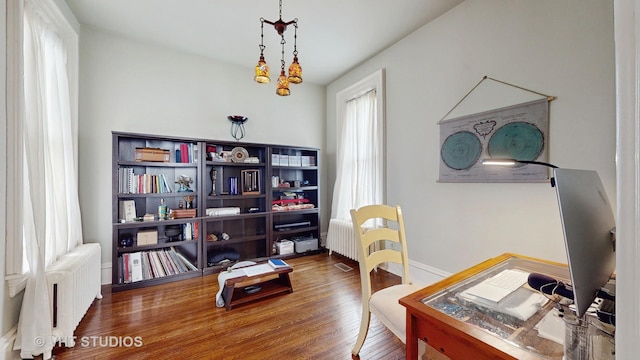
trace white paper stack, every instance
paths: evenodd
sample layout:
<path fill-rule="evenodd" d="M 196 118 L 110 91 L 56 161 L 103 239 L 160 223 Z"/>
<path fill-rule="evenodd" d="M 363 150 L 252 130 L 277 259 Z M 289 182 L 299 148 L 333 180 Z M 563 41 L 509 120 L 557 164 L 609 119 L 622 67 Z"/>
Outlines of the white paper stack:
<path fill-rule="evenodd" d="M 235 215 L 240 214 L 240 208 L 238 207 L 222 207 L 218 208 L 207 208 L 206 211 L 206 215 L 209 216 L 216 216 Z"/>

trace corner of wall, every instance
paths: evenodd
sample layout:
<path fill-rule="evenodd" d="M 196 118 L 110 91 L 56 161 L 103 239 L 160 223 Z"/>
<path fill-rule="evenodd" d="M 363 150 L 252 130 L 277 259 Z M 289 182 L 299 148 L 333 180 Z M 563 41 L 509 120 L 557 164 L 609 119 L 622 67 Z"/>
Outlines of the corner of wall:
<path fill-rule="evenodd" d="M 101 266 L 101 285 L 107 285 L 113 283 L 111 282 L 112 274 L 112 264 L 113 263 L 110 262 L 106 263 L 102 263 Z"/>

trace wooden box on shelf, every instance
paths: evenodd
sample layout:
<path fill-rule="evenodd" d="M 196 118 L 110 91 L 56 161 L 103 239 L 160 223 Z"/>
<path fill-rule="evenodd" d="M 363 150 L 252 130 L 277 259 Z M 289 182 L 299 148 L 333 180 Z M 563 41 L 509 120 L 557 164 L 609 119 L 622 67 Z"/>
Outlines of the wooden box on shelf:
<path fill-rule="evenodd" d="M 141 162 L 141 161 L 158 162 L 170 162 L 170 151 L 166 149 L 154 148 L 135 148 L 135 160 Z"/>
<path fill-rule="evenodd" d="M 172 211 L 173 217 L 174 219 L 189 218 L 195 218 L 196 216 L 196 209 L 173 209 Z"/>
<path fill-rule="evenodd" d="M 246 170 L 241 170 L 241 181 L 242 195 L 255 195 L 260 194 L 260 185 L 259 170 L 255 169 L 248 169 Z"/>
<path fill-rule="evenodd" d="M 158 231 L 154 229 L 149 229 L 151 230 L 142 230 L 138 231 L 137 236 L 137 244 L 138 246 L 147 245 L 154 245 L 158 243 Z"/>

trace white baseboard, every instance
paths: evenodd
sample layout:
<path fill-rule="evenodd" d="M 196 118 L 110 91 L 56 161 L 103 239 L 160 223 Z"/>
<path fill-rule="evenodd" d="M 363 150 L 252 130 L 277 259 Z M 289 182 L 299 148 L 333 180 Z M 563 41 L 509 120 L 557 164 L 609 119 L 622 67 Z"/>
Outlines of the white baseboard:
<path fill-rule="evenodd" d="M 413 283 L 423 286 L 426 286 L 434 283 L 452 275 L 452 273 L 447 272 L 440 269 L 429 266 L 413 260 L 409 260 L 409 267 L 411 279 Z"/>
<path fill-rule="evenodd" d="M 113 283 L 111 282 L 112 276 L 112 263 L 103 263 L 101 266 L 101 285 L 107 285 Z"/>
<path fill-rule="evenodd" d="M 409 260 L 409 268 L 411 280 L 414 283 L 422 286 L 426 286 L 452 275 L 452 274 L 416 261 Z M 112 270 L 112 263 L 103 263 L 101 266 L 101 284 L 104 285 L 111 284 Z M 401 277 L 402 270 L 398 264 L 391 264 L 391 266 L 385 266 L 384 269 Z"/>
<path fill-rule="evenodd" d="M 14 351 L 13 348 L 17 333 L 17 325 L 16 325 L 0 338 L 0 359 L 15 360 L 20 360 L 20 355 L 19 351 Z"/>
<path fill-rule="evenodd" d="M 409 259 L 409 267 L 410 279 L 412 283 L 422 286 L 430 285 L 451 275 L 452 274 L 430 266 Z M 396 275 L 401 276 L 402 272 L 402 269 L 400 265 L 396 263 L 390 263 L 389 266 L 385 266 L 384 269 Z"/>

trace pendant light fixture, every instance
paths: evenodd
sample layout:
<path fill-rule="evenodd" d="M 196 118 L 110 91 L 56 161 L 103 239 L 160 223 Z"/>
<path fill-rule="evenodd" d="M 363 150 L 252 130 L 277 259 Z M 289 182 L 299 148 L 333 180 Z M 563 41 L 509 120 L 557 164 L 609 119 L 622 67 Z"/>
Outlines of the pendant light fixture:
<path fill-rule="evenodd" d="M 263 31 L 264 23 L 262 23 L 261 32 L 261 44 L 259 45 L 260 51 L 260 56 L 259 61 L 255 69 L 255 76 L 254 80 L 259 83 L 269 83 L 270 81 L 269 72 L 269 68 L 264 58 L 263 52 L 265 47 L 263 44 Z"/>
<path fill-rule="evenodd" d="M 285 23 L 282 19 L 282 0 L 279 0 L 279 20 L 274 22 L 261 18 L 261 42 L 259 46 L 260 50 L 260 57 L 255 69 L 255 81 L 259 83 L 270 83 L 269 68 L 264 58 L 264 34 L 263 36 L 264 23 L 272 25 L 281 37 L 282 52 L 281 65 L 281 71 L 278 77 L 276 93 L 281 96 L 286 96 L 290 95 L 289 83 L 298 84 L 302 82 L 302 70 L 298 61 L 297 42 L 297 26 L 298 18 Z M 286 41 L 284 37 L 284 33 L 288 26 L 293 24 L 294 28 L 294 42 L 293 61 L 289 67 L 288 76 L 285 73 L 285 65 L 284 52 Z"/>

